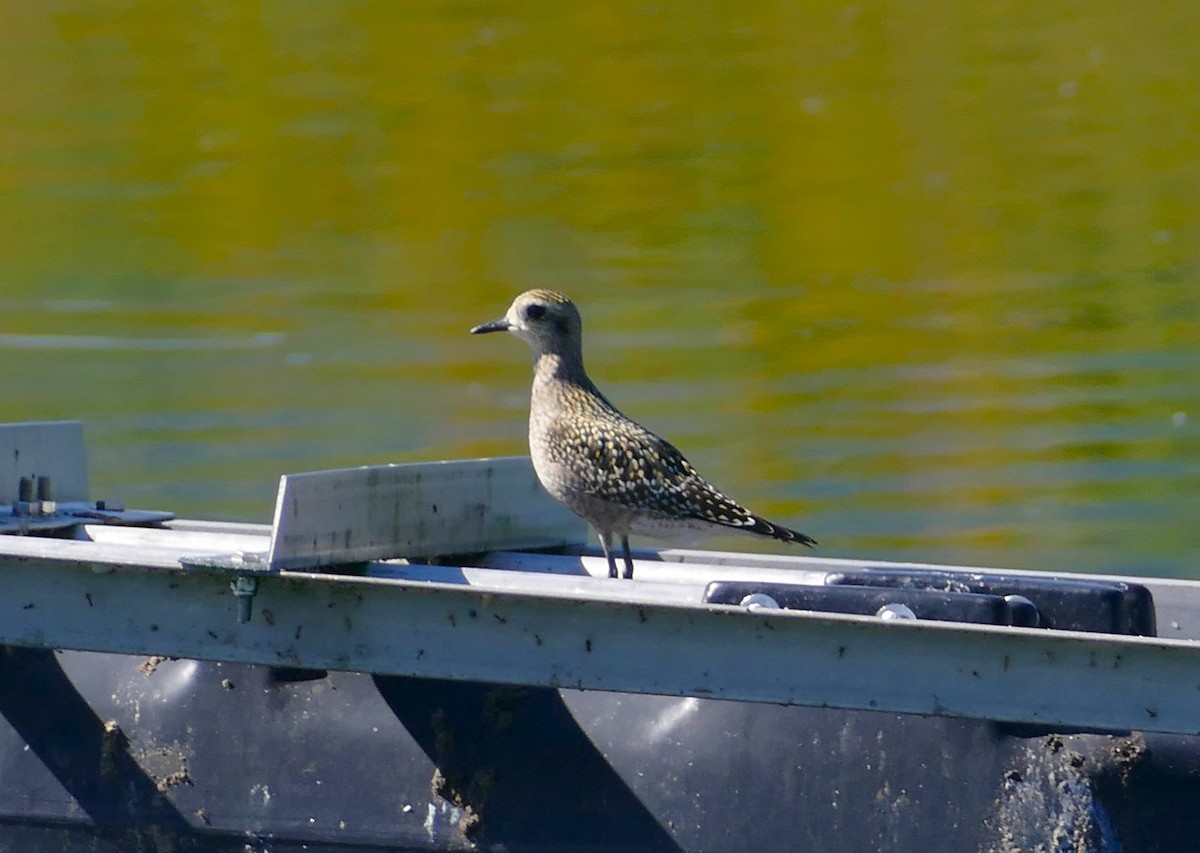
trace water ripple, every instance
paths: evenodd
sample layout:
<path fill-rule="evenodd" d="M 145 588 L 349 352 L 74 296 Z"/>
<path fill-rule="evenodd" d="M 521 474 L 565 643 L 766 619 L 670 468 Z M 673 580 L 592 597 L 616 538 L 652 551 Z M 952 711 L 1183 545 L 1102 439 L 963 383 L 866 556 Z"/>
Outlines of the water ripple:
<path fill-rule="evenodd" d="M 279 346 L 287 337 L 281 333 L 257 333 L 253 335 L 238 337 L 195 338 L 136 338 L 105 336 L 0 334 L 0 347 L 15 349 L 142 351 L 197 351 L 258 349 Z"/>

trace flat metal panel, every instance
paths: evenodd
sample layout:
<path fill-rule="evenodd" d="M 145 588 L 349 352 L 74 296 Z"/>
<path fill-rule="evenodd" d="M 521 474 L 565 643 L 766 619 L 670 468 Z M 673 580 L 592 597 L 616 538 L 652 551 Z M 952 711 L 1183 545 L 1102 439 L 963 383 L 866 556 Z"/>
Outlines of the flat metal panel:
<path fill-rule="evenodd" d="M 278 490 L 269 561 L 272 568 L 295 569 L 399 557 L 425 557 L 500 549 L 549 547 L 583 543 L 587 531 L 583 522 L 548 496 L 537 481 L 528 456 L 491 459 L 371 466 L 283 476 Z"/>
<path fill-rule="evenodd" d="M 173 513 L 153 510 L 124 509 L 118 510 L 98 510 L 92 502 L 74 501 L 69 502 L 55 501 L 53 510 L 48 512 L 44 504 L 38 514 L 23 515 L 9 514 L 7 506 L 0 516 L 0 534 L 39 535 L 66 531 L 83 526 L 96 526 L 102 523 L 107 525 L 133 527 L 141 529 L 141 525 L 153 525 L 174 519 Z"/>
<path fill-rule="evenodd" d="M 172 548 L 181 552 L 206 554 L 243 552 L 266 553 L 270 543 L 269 530 L 264 524 L 261 530 L 248 530 L 239 527 L 228 530 L 150 527 L 95 525 L 83 526 L 82 537 L 93 542 L 123 547 L 131 557 L 136 557 L 142 548 Z"/>
<path fill-rule="evenodd" d="M 53 490 L 52 498 L 59 501 L 87 501 L 89 497 L 87 466 L 82 423 L 78 421 L 48 421 L 44 422 L 11 423 L 0 424 L 0 503 L 11 503 L 17 499 L 20 477 L 50 476 Z"/>

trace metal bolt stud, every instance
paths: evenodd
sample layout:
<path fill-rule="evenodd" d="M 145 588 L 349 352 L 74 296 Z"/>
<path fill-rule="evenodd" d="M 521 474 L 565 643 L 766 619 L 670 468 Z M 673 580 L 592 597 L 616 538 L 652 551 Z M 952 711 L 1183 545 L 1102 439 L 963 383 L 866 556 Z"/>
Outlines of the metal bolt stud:
<path fill-rule="evenodd" d="M 258 579 L 253 577 L 240 576 L 230 583 L 233 594 L 237 597 L 238 609 L 237 616 L 239 623 L 246 623 L 251 620 L 253 599 L 258 589 Z"/>
<path fill-rule="evenodd" d="M 26 517 L 36 514 L 33 506 L 34 484 L 33 478 L 21 476 L 19 479 L 17 499 L 13 506 L 13 516 Z"/>

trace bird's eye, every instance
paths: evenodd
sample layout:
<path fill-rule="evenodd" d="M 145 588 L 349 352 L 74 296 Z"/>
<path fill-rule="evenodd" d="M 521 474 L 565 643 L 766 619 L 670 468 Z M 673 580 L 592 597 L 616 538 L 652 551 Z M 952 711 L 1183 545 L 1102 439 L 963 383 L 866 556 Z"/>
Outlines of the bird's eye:
<path fill-rule="evenodd" d="M 528 320 L 538 320 L 544 317 L 546 310 L 545 306 L 540 304 L 532 304 L 527 306 L 524 312 L 525 318 Z"/>

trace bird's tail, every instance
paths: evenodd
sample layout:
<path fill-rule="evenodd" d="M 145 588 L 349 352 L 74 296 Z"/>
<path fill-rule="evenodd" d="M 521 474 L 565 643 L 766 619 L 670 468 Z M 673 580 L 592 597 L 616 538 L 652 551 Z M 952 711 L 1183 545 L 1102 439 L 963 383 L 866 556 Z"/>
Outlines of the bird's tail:
<path fill-rule="evenodd" d="M 772 537 L 781 541 L 798 543 L 810 547 L 817 545 L 817 540 L 807 535 L 783 526 L 765 520 L 757 516 L 753 516 L 754 525 L 744 528 L 755 533 Z"/>

